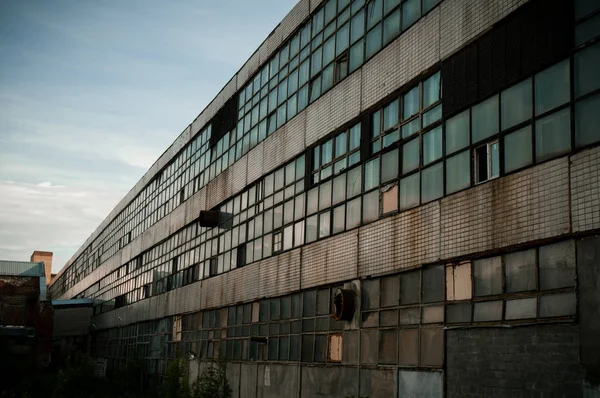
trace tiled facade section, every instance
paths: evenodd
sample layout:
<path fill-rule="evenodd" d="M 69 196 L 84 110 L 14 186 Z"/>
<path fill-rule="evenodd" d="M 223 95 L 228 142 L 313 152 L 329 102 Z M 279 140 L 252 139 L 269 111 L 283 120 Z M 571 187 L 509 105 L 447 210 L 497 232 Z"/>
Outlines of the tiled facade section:
<path fill-rule="evenodd" d="M 352 279 L 356 277 L 358 266 L 358 251 L 359 245 L 358 230 L 354 230 L 347 233 L 306 246 L 302 248 L 302 264 L 301 287 L 304 289 L 325 284 Z"/>
<path fill-rule="evenodd" d="M 571 210 L 572 226 L 573 232 L 580 232 L 600 228 L 600 146 L 592 149 L 586 150 L 571 157 Z"/>
<path fill-rule="evenodd" d="M 306 115 L 306 145 L 309 146 L 350 120 L 356 117 L 360 114 L 361 106 L 361 81 L 362 71 L 357 71 L 334 87 L 316 101 L 305 111 Z"/>
<path fill-rule="evenodd" d="M 206 195 L 207 189 L 203 188 L 197 192 L 185 202 L 185 220 L 186 224 L 187 224 L 198 218 L 201 210 L 204 210 L 206 205 Z"/>
<path fill-rule="evenodd" d="M 362 277 L 390 272 L 418 266 L 423 264 L 437 261 L 440 257 L 440 202 L 434 202 L 410 211 L 404 212 L 396 216 L 389 217 L 361 228 L 359 234 L 359 261 L 358 276 Z"/>
<path fill-rule="evenodd" d="M 232 186 L 233 178 L 232 171 L 233 173 L 233 168 L 228 168 L 212 180 L 207 186 L 207 201 L 206 206 L 208 210 L 213 208 L 228 198 L 233 194 Z"/>
<path fill-rule="evenodd" d="M 232 180 L 232 187 L 233 195 L 241 191 L 245 188 L 248 183 L 247 174 L 248 165 L 248 161 L 249 157 L 246 155 L 241 158 L 237 161 L 231 166 Z"/>
<path fill-rule="evenodd" d="M 444 59 L 486 30 L 492 25 L 506 16 L 520 6 L 526 3 L 529 0 L 500 0 L 490 1 L 468 0 L 443 1 L 440 6 L 441 20 L 440 28 L 441 44 L 441 58 Z"/>
<path fill-rule="evenodd" d="M 362 69 L 362 110 L 367 109 L 436 64 L 439 60 L 440 44 L 439 26 L 440 20 L 440 11 L 438 7 L 413 26 L 364 65 Z"/>
<path fill-rule="evenodd" d="M 285 294 L 295 290 L 300 290 L 301 249 L 296 249 L 271 258 L 260 261 L 259 280 L 259 297 L 271 296 Z"/>
<path fill-rule="evenodd" d="M 257 180 L 262 176 L 263 172 L 264 154 L 265 142 L 263 141 L 251 150 L 249 152 L 246 156 L 247 160 L 247 170 L 246 177 L 247 183 L 251 183 Z M 245 186 L 240 188 L 240 190 L 244 190 Z"/>
<path fill-rule="evenodd" d="M 561 158 L 504 178 L 476 187 L 441 200 L 442 259 L 485 251 L 568 233 L 570 229 L 569 210 L 569 166 L 567 158 Z"/>

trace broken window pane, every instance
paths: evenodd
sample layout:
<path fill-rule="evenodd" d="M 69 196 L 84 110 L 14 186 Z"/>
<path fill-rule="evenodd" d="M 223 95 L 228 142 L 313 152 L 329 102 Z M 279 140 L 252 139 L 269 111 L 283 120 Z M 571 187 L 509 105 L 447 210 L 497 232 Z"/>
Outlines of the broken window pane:
<path fill-rule="evenodd" d="M 379 363 L 384 364 L 396 364 L 397 358 L 397 334 L 395 330 L 382 330 L 380 333 L 379 356 Z"/>
<path fill-rule="evenodd" d="M 402 305 L 409 304 L 420 303 L 420 270 L 416 270 L 418 271 L 413 271 L 404 273 L 400 275 L 401 287 L 401 298 L 400 302 Z"/>
<path fill-rule="evenodd" d="M 475 303 L 474 312 L 474 322 L 493 321 L 497 321 L 502 319 L 502 309 L 503 301 L 491 301 L 489 302 L 481 302 Z"/>
<path fill-rule="evenodd" d="M 552 289 L 573 286 L 575 285 L 575 245 L 574 241 L 570 240 L 542 247 L 539 250 L 540 284 L 540 289 Z"/>
<path fill-rule="evenodd" d="M 337 204 L 345 200 L 346 188 L 346 174 L 342 174 L 333 180 L 333 205 Z"/>
<path fill-rule="evenodd" d="M 449 323 L 466 323 L 471 322 L 471 303 L 459 303 L 447 305 L 446 310 L 446 321 Z"/>
<path fill-rule="evenodd" d="M 536 252 L 535 248 L 530 250 L 512 253 L 505 256 L 506 290 L 509 293 L 536 289 Z"/>
<path fill-rule="evenodd" d="M 439 265 L 437 266 L 423 268 L 422 275 L 422 302 L 425 303 L 444 301 L 444 265 Z"/>
<path fill-rule="evenodd" d="M 361 316 L 362 320 L 362 326 L 366 328 L 371 327 L 375 327 L 379 326 L 378 321 L 379 321 L 378 316 L 378 312 L 376 311 L 371 311 L 367 312 L 362 312 Z"/>
<path fill-rule="evenodd" d="M 471 268 L 471 262 L 464 262 L 457 265 L 450 264 L 446 268 L 446 296 L 447 300 L 459 300 L 470 299 L 472 295 Z"/>
<path fill-rule="evenodd" d="M 391 276 L 387 277 L 381 278 L 381 307 L 396 306 L 398 305 L 399 293 L 399 280 L 398 276 Z"/>
<path fill-rule="evenodd" d="M 361 340 L 360 355 L 361 363 L 374 364 L 377 362 L 378 344 L 378 331 L 374 330 L 364 330 L 360 332 L 361 336 Z"/>
<path fill-rule="evenodd" d="M 425 328 L 421 329 L 420 350 L 421 350 L 420 363 L 421 365 L 434 366 L 443 366 L 444 346 L 444 330 L 441 328 Z"/>
<path fill-rule="evenodd" d="M 565 293 L 561 294 L 558 294 L 540 297 L 540 317 L 569 316 L 576 315 L 577 298 L 575 293 Z"/>
<path fill-rule="evenodd" d="M 420 324 L 420 319 L 421 311 L 420 307 L 412 307 L 414 308 L 400 309 L 400 324 L 403 325 Z"/>
<path fill-rule="evenodd" d="M 400 365 L 417 365 L 419 361 L 419 329 L 400 329 L 399 332 L 398 341 L 399 361 L 398 361 Z"/>
<path fill-rule="evenodd" d="M 527 299 L 510 300 L 506 301 L 506 314 L 505 318 L 508 320 L 516 319 L 535 318 L 536 314 L 537 298 L 529 298 Z"/>
<path fill-rule="evenodd" d="M 480 296 L 500 294 L 502 293 L 502 260 L 500 256 L 491 258 L 473 261 L 473 277 L 475 284 L 475 295 Z"/>
<path fill-rule="evenodd" d="M 382 214 L 386 214 L 398 210 L 398 188 L 397 184 L 393 184 L 395 185 L 388 186 L 381 189 L 382 195 Z"/>
<path fill-rule="evenodd" d="M 436 305 L 434 306 L 428 306 L 422 308 L 422 323 L 436 323 L 444 321 L 444 305 Z"/>

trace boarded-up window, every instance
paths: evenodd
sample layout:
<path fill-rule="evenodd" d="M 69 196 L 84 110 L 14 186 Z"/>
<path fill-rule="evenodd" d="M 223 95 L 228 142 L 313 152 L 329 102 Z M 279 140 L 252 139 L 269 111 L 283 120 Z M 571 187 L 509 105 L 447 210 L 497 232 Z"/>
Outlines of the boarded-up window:
<path fill-rule="evenodd" d="M 329 337 L 328 361 L 333 362 L 341 362 L 342 358 L 342 334 L 330 334 Z"/>
<path fill-rule="evenodd" d="M 471 262 L 464 262 L 457 265 L 451 264 L 446 267 L 446 296 L 447 300 L 460 300 L 471 299 L 472 295 L 471 268 Z"/>

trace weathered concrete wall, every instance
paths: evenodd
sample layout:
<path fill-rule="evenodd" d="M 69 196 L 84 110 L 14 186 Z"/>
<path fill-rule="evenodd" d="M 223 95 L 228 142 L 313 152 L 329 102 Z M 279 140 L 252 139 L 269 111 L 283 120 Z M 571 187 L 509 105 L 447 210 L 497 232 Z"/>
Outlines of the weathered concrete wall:
<path fill-rule="evenodd" d="M 579 310 L 579 322 L 581 349 L 581 363 L 586 368 L 588 379 L 596 385 L 600 385 L 600 271 L 600 237 L 585 239 L 577 242 L 577 266 L 579 290 L 578 298 Z"/>
<path fill-rule="evenodd" d="M 582 382 L 585 371 L 579 363 L 579 327 L 575 325 L 545 325 L 509 328 L 461 329 L 447 330 L 447 341 L 446 393 L 448 398 L 461 397 L 484 397 L 545 396 L 582 397 Z"/>

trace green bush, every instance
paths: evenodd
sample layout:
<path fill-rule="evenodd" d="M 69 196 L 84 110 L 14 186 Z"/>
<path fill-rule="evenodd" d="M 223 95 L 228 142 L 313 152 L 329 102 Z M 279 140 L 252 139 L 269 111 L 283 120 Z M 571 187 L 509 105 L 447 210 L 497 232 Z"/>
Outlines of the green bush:
<path fill-rule="evenodd" d="M 232 395 L 232 391 L 227 380 L 225 363 L 221 362 L 221 363 L 210 364 L 209 366 L 199 377 L 193 384 L 192 389 L 192 398 L 230 398 Z"/>

